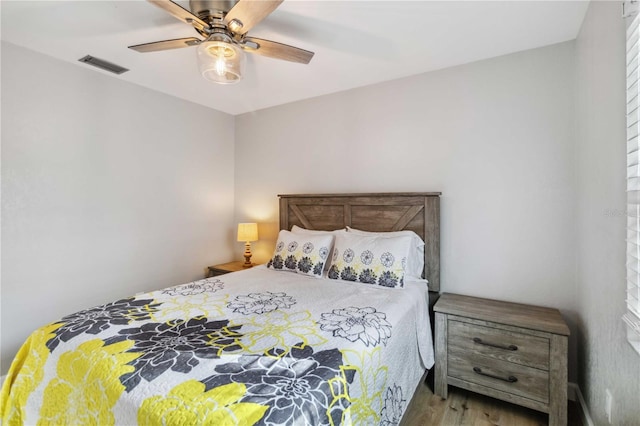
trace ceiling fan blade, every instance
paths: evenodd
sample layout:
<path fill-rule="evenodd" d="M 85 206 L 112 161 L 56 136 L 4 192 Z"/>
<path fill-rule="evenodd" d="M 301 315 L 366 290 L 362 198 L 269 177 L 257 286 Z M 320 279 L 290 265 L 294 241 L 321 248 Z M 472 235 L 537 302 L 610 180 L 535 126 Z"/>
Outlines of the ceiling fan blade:
<path fill-rule="evenodd" d="M 308 64 L 314 55 L 314 52 L 312 52 L 291 46 L 276 42 L 252 37 L 246 37 L 244 40 L 245 44 L 241 46 L 247 51 L 265 56 L 297 63 Z"/>
<path fill-rule="evenodd" d="M 148 1 L 156 6 L 158 6 L 178 19 L 195 27 L 196 29 L 201 30 L 208 28 L 208 24 L 189 11 L 177 4 L 172 1 L 168 0 L 146 0 Z"/>
<path fill-rule="evenodd" d="M 191 37 L 190 38 L 186 38 L 167 40 L 131 46 L 129 48 L 137 51 L 142 53 L 174 49 L 198 45 L 201 41 L 200 39 Z"/>
<path fill-rule="evenodd" d="M 242 35 L 247 33 L 248 31 L 274 11 L 284 0 L 239 0 L 225 16 L 225 22 L 233 33 Z"/>

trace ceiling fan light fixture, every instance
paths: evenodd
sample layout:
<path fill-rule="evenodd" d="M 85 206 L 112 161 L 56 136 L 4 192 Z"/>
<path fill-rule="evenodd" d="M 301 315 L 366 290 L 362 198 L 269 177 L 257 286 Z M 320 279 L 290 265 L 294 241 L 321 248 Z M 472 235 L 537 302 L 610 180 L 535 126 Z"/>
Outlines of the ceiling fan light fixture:
<path fill-rule="evenodd" d="M 247 36 L 248 32 L 276 9 L 284 0 L 189 0 L 189 11 L 173 0 L 146 0 L 179 20 L 190 25 L 204 39 L 193 37 L 186 37 L 133 45 L 128 48 L 141 53 L 153 52 L 197 46 L 196 51 L 199 71 L 205 79 L 220 84 L 233 84 L 242 80 L 246 52 L 296 63 L 308 64 L 314 55 L 313 52 L 273 41 Z"/>
<path fill-rule="evenodd" d="M 232 42 L 231 38 L 222 34 L 216 34 L 198 45 L 197 50 L 197 56 L 200 73 L 206 79 L 213 82 L 221 84 L 233 84 L 241 81 L 244 65 L 244 53 L 238 45 Z"/>

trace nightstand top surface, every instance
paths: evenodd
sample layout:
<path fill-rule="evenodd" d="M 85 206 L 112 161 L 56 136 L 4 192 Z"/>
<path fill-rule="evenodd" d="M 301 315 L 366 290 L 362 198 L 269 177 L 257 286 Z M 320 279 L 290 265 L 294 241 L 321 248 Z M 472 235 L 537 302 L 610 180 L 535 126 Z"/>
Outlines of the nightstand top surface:
<path fill-rule="evenodd" d="M 434 311 L 437 312 L 515 326 L 568 336 L 570 332 L 566 323 L 557 309 L 501 301 L 447 293 L 443 293 L 438 300 L 434 307 Z"/>
<path fill-rule="evenodd" d="M 243 266 L 244 262 L 242 261 L 233 261 L 226 263 L 213 265 L 208 267 L 209 269 L 213 269 L 226 271 L 233 272 L 249 269 L 247 266 L 246 268 Z"/>

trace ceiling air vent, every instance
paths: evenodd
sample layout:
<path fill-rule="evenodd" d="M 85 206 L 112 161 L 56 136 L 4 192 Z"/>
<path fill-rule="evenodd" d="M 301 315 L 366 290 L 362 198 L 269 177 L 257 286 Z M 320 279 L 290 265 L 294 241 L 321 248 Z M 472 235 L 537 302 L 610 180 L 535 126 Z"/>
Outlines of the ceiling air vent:
<path fill-rule="evenodd" d="M 88 55 L 87 55 L 79 59 L 79 61 L 96 67 L 112 73 L 119 74 L 129 71 L 130 70 L 120 66 L 98 58 Z"/>

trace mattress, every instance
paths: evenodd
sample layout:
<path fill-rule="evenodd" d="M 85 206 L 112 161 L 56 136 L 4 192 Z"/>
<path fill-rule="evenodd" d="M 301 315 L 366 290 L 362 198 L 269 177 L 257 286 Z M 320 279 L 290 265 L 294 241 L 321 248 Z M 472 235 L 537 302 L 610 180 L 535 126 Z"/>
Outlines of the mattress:
<path fill-rule="evenodd" d="M 427 284 L 408 282 L 401 290 L 272 270 L 260 265 L 251 269 L 142 294 L 71 314 L 32 333 L 17 354 L 2 389 L 2 424 L 210 424 L 277 425 L 398 424 L 417 384 L 434 361 L 427 302 Z"/>

